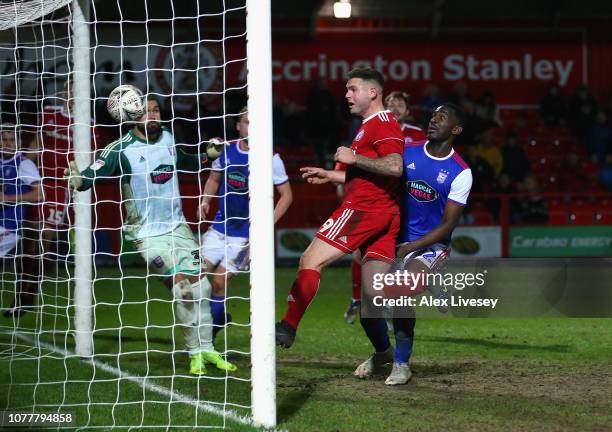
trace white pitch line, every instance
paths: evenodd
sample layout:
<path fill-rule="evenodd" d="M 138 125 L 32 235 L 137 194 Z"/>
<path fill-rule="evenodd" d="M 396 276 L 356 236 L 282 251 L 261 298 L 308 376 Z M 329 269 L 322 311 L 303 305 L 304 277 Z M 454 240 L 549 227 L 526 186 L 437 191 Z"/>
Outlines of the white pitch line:
<path fill-rule="evenodd" d="M 94 367 L 136 384 L 146 389 L 180 402 L 186 403 L 195 407 L 205 412 L 228 418 L 241 424 L 253 426 L 252 419 L 229 409 L 224 410 L 207 403 L 202 403 L 180 392 L 170 390 L 165 387 L 149 382 L 142 377 L 124 372 L 108 364 L 98 360 L 93 359 L 85 360 L 68 351 L 45 342 L 39 341 L 38 344 L 48 350 L 67 357 L 77 359 Z M 7 334 L 13 334 L 18 338 L 31 344 L 37 344 L 36 340 L 28 336 L 16 332 Z"/>

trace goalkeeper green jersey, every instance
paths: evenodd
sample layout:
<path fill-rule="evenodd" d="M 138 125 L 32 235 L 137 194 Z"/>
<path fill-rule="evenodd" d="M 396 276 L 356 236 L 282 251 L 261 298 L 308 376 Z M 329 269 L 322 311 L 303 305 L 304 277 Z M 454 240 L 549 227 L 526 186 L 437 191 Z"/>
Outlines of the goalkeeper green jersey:
<path fill-rule="evenodd" d="M 123 226 L 123 230 L 128 240 L 136 240 L 165 234 L 173 230 L 185 220 L 182 210 L 178 179 L 178 171 L 198 171 L 203 161 L 197 155 L 186 153 L 177 149 L 173 135 L 167 128 L 163 128 L 160 137 L 155 141 L 147 141 L 136 136 L 133 130 L 97 153 L 93 164 L 82 172 L 83 181 L 78 190 L 86 190 L 92 187 L 95 182 L 105 179 L 119 178 L 121 183 L 121 200 L 125 205 L 127 213 Z"/>

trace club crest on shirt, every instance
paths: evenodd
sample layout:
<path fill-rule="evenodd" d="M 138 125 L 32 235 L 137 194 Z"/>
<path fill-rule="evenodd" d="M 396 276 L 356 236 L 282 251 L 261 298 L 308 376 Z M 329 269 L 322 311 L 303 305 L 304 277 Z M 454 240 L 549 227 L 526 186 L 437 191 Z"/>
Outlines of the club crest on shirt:
<path fill-rule="evenodd" d="M 430 202 L 434 201 L 438 198 L 439 194 L 436 189 L 429 185 L 426 181 L 422 180 L 415 180 L 406 182 L 406 188 L 411 197 L 420 202 Z"/>
<path fill-rule="evenodd" d="M 436 179 L 437 183 L 442 184 L 443 184 L 446 179 L 448 176 L 448 172 L 444 170 L 440 170 Z"/>
<path fill-rule="evenodd" d="M 366 131 L 362 129 L 362 130 L 359 131 L 355 138 L 355 141 L 360 141 L 363 136 L 364 136 L 365 132 Z"/>

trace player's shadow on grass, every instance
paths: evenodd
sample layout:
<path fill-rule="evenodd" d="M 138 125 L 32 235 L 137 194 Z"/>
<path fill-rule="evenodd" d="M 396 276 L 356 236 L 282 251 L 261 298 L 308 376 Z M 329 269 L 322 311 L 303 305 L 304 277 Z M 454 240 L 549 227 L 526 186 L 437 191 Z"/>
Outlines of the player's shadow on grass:
<path fill-rule="evenodd" d="M 461 338 L 451 337 L 429 336 L 422 336 L 417 338 L 418 340 L 469 345 L 477 345 L 484 348 L 490 348 L 515 350 L 543 351 L 564 353 L 573 351 L 572 346 L 559 344 L 547 345 L 531 345 L 527 343 L 523 344 L 498 342 L 489 340 L 474 338 Z"/>

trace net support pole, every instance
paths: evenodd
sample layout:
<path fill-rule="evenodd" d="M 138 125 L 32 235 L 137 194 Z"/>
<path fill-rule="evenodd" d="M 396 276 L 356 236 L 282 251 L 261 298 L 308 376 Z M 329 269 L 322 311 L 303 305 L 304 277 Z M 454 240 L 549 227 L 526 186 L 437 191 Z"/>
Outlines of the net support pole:
<path fill-rule="evenodd" d="M 72 2 L 73 60 L 72 86 L 71 90 L 74 103 L 72 111 L 73 121 L 73 145 L 75 160 L 80 171 L 84 169 L 91 164 L 91 141 L 90 60 L 90 37 L 88 24 L 89 8 L 89 0 L 76 0 Z M 76 353 L 82 357 L 92 356 L 93 350 L 92 327 L 92 223 L 91 190 L 84 192 L 78 192 L 73 195 L 75 222 L 74 221 L 75 269 L 74 312 Z"/>
<path fill-rule="evenodd" d="M 249 126 L 249 147 L 255 150 L 249 152 L 250 237 L 251 280 L 251 339 L 252 413 L 254 425 L 272 428 L 276 425 L 276 377 L 275 316 L 275 279 L 273 209 L 272 148 L 272 76 L 271 39 L 271 0 L 247 0 L 247 71 Z"/>

